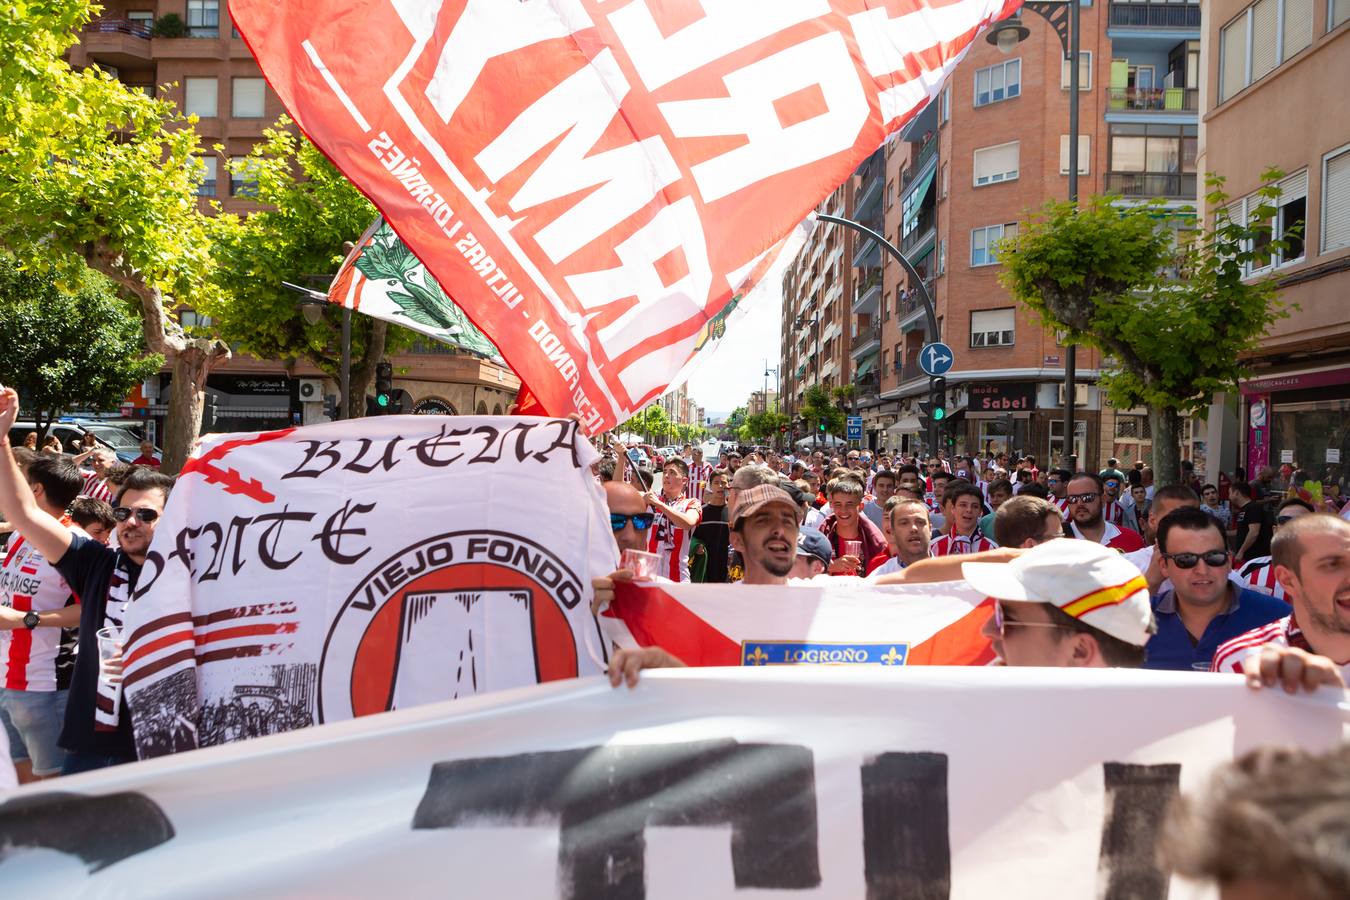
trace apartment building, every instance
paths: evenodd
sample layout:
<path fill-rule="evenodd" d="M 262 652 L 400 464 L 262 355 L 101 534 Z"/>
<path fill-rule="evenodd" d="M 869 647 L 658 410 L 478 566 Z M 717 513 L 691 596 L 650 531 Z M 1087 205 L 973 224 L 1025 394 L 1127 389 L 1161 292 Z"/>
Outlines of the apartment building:
<path fill-rule="evenodd" d="M 753 415 L 776 411 L 779 409 L 779 394 L 775 391 L 766 391 L 758 390 L 751 393 L 746 405 L 747 415 Z"/>
<path fill-rule="evenodd" d="M 853 384 L 854 370 L 851 348 L 853 329 L 854 264 L 856 245 L 853 231 L 820 221 L 784 274 L 781 338 L 780 391 L 782 410 L 793 417 L 800 411 L 807 390 L 816 384 L 829 391 Z M 856 219 L 861 215 L 854 202 L 856 176 L 851 176 L 817 207 L 816 211 Z M 880 151 L 863 164 L 863 171 L 879 157 Z"/>
<path fill-rule="evenodd" d="M 1205 0 L 1201 149 L 1201 169 L 1225 176 L 1229 215 L 1249 218 L 1263 171 L 1273 166 L 1285 173 L 1271 229 L 1286 245 L 1249 267 L 1250 278 L 1274 278 L 1291 314 L 1274 324 L 1249 362 L 1253 372 L 1236 397 L 1222 398 L 1210 415 L 1212 447 L 1228 471 L 1241 464 L 1251 474 L 1265 465 L 1302 467 L 1332 482 L 1345 483 L 1345 463 L 1350 460 L 1350 240 L 1350 111 L 1340 94 L 1350 78 L 1350 1 L 1340 0 Z M 1204 208 L 1207 221 L 1221 212 Z"/>
<path fill-rule="evenodd" d="M 100 16 L 86 25 L 68 57 L 73 67 L 97 66 L 145 92 L 171 99 L 187 113 L 198 116 L 197 130 L 202 139 L 201 163 L 206 176 L 199 190 L 204 211 L 214 202 L 227 212 L 246 214 L 260 208 L 246 172 L 229 168 L 227 161 L 244 159 L 284 110 L 231 21 L 225 0 L 105 0 Z M 204 427 L 222 431 L 259 430 L 322 420 L 323 395 L 337 393 L 336 382 L 303 362 L 289 372 L 279 361 L 257 360 L 237 354 L 208 378 L 207 389 L 216 421 L 206 420 Z M 428 339 L 391 359 L 396 371 L 395 385 L 413 396 L 415 413 L 503 415 L 519 390 L 519 379 L 508 369 Z M 168 370 L 129 397 L 123 412 L 145 420 L 152 434 L 167 412 Z M 185 326 L 210 326 L 194 310 L 177 311 Z M 166 18 L 175 16 L 182 27 L 179 37 Z"/>
<path fill-rule="evenodd" d="M 1063 428 L 1065 347 L 998 284 L 997 244 L 1048 199 L 1068 199 L 1069 69 L 1059 37 L 1047 21 L 1029 13 L 1021 18 L 1030 35 L 1007 54 L 985 41 L 974 46 L 937 97 L 880 151 L 880 216 L 887 235 L 914 266 L 918 280 L 887 258 L 860 258 L 855 293 L 852 352 L 860 378 L 858 394 L 869 446 L 909 452 L 924 450 L 916 402 L 927 396 L 928 379 L 919 369 L 919 351 L 936 338 L 952 346 L 956 360 L 948 380 L 948 451 L 961 453 L 1008 449 L 1057 460 L 1066 449 Z M 1200 10 L 1196 3 L 1095 3 L 1081 7 L 1079 194 L 1114 193 L 1126 204 L 1159 197 L 1176 209 L 1195 202 Z M 1092 349 L 1078 348 L 1075 434 L 1072 450 L 1086 467 L 1113 455 L 1134 459 L 1140 442 L 1116 435 L 1138 433 L 1144 411 L 1107 412 L 1096 387 L 1100 361 Z M 931 335 L 919 281 L 933 299 L 939 334 Z"/>

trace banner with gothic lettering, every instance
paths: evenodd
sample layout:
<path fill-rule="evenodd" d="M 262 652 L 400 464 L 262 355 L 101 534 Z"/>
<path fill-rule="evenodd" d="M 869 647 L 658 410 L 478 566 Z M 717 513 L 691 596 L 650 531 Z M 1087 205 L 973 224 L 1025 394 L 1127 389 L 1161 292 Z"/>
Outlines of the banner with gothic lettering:
<path fill-rule="evenodd" d="M 598 456 L 574 421 L 527 418 L 403 416 L 368 418 L 268 433 L 223 435 L 208 439 L 183 469 L 157 531 L 125 621 L 125 694 L 130 705 L 138 750 L 143 758 L 426 703 L 594 673 L 604 669 L 604 644 L 588 603 L 590 576 L 614 570 L 618 561 L 601 491 L 589 468 Z"/>
<path fill-rule="evenodd" d="M 496 346 L 549 414 L 579 413 L 587 433 L 611 427 L 680 380 L 719 319 L 799 246 L 802 219 L 874 150 L 925 106 L 985 27 L 1017 10 L 1021 0 L 610 0 L 231 0 L 230 14 L 288 110 L 307 134 L 377 205 L 404 241 Z"/>

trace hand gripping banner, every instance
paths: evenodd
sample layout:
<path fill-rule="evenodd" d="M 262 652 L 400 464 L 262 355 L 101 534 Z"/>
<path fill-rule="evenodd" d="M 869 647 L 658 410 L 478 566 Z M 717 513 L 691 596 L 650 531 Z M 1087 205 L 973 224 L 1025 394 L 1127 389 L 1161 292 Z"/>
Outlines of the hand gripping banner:
<path fill-rule="evenodd" d="M 148 757 L 439 701 L 602 671 L 606 644 L 589 609 L 590 573 L 611 571 L 618 563 L 600 487 L 588 467 L 598 457 L 573 420 L 403 416 L 361 419 L 278 432 L 214 436 L 184 468 L 157 531 L 126 619 L 125 688 L 140 756 Z"/>
<path fill-rule="evenodd" d="M 935 94 L 982 29 L 1017 10 L 1020 0 L 773 0 L 520 0 L 233 0 L 230 13 L 286 107 L 311 139 L 376 203 L 394 229 L 495 345 L 549 414 L 578 412 L 587 433 L 615 425 L 682 377 L 712 320 L 761 281 L 778 258 L 795 250 L 803 217 Z"/>

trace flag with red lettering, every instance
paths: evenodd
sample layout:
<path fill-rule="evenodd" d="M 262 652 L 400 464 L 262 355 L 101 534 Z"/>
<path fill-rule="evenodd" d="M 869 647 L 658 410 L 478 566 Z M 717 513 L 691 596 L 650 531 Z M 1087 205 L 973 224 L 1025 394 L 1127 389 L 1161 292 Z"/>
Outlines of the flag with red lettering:
<path fill-rule="evenodd" d="M 607 636 L 621 647 L 659 646 L 691 666 L 753 666 L 794 664 L 989 665 L 995 658 L 990 642 L 981 632 L 992 611 L 992 602 L 962 582 L 879 586 L 859 579 L 823 577 L 786 586 L 768 586 L 618 582 L 615 599 L 599 618 Z"/>
<path fill-rule="evenodd" d="M 551 414 L 578 413 L 588 433 L 612 427 L 686 375 L 691 361 L 727 311 L 798 247 L 803 217 L 934 95 L 983 28 L 1018 9 L 1021 0 L 773 0 L 610 0 L 233 0 L 230 13 L 281 99 L 308 136 L 363 190 Z"/>

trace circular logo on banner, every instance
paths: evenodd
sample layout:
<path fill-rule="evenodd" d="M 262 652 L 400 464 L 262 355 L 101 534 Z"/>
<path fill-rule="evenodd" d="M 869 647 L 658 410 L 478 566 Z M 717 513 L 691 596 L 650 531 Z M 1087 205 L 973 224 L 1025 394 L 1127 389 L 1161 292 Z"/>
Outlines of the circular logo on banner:
<path fill-rule="evenodd" d="M 577 677 L 583 637 L 572 628 L 568 612 L 584 602 L 583 583 L 560 558 L 536 542 L 507 532 L 474 530 L 443 534 L 412 544 L 372 569 L 344 602 L 330 626 L 319 665 L 318 721 L 333 721 L 506 688 Z"/>

